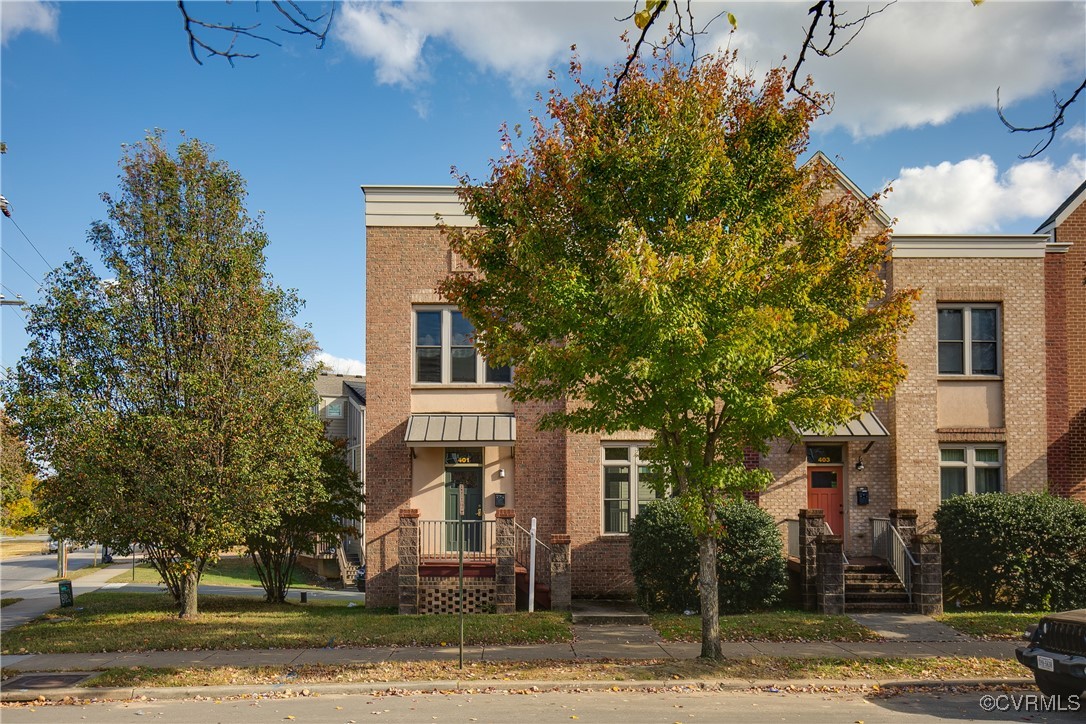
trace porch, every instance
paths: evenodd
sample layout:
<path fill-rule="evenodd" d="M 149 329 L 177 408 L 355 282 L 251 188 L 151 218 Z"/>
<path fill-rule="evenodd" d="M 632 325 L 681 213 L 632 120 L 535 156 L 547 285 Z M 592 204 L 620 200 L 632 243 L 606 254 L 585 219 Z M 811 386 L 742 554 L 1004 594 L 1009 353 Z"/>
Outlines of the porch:
<path fill-rule="evenodd" d="M 917 512 L 909 509 L 893 509 L 887 518 L 875 517 L 869 518 L 871 547 L 867 555 L 849 557 L 845 554 L 842 536 L 836 535 L 826 522 L 824 512 L 817 509 L 802 509 L 796 519 L 786 519 L 779 522 L 790 574 L 798 578 L 803 608 L 827 613 L 839 613 L 869 611 L 914 611 L 928 615 L 942 614 L 941 540 L 936 534 L 917 534 Z"/>
<path fill-rule="evenodd" d="M 399 613 L 454 613 L 462 609 L 467 613 L 510 613 L 518 609 L 552 608 L 567 611 L 570 604 L 570 563 L 569 536 L 558 534 L 549 535 L 550 545 L 543 543 L 534 525 L 526 528 L 517 523 L 514 510 L 499 510 L 494 520 L 422 520 L 415 509 L 400 510 L 398 536 Z M 463 601 L 460 597 L 461 555 L 463 562 Z"/>

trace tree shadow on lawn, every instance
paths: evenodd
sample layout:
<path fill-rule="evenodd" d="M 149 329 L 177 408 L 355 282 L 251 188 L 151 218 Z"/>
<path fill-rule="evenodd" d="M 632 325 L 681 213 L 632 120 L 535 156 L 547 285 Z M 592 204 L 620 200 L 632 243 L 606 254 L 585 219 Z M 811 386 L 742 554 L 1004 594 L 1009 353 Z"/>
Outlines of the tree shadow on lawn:
<path fill-rule="evenodd" d="M 83 653 L 87 652 L 216 649 L 314 648 L 333 646 L 439 646 L 458 639 L 458 618 L 454 615 L 402 616 L 389 609 L 371 609 L 337 600 L 273 604 L 247 597 L 200 595 L 200 615 L 194 620 L 181 620 L 169 594 L 98 591 L 77 596 L 75 608 L 55 609 L 36 620 L 5 633 L 3 644 L 4 653 Z M 473 645 L 488 645 L 568 641 L 571 637 L 568 615 L 541 611 L 535 614 L 479 615 L 465 617 L 465 641 Z"/>

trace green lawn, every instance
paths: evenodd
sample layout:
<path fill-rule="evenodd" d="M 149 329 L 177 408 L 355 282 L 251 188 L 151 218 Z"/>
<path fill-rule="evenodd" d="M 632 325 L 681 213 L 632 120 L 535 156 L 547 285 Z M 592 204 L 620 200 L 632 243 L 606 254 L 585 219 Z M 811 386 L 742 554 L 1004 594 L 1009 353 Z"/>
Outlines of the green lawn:
<path fill-rule="evenodd" d="M 793 610 L 779 610 L 745 614 L 720 616 L 721 639 L 725 641 L 810 642 L 829 642 L 833 641 L 852 642 L 881 640 L 874 632 L 856 623 L 846 616 L 830 616 L 809 612 Z M 699 615 L 685 616 L 674 614 L 656 614 L 651 617 L 651 624 L 666 641 L 689 641 L 696 642 L 701 640 L 701 621 Z"/>
<path fill-rule="evenodd" d="M 988 639 L 1020 639 L 1029 625 L 1038 623 L 1044 612 L 1019 613 L 1002 611 L 968 611 L 945 613 L 935 619 L 960 632 L 979 638 Z"/>
<path fill-rule="evenodd" d="M 261 587 L 260 580 L 250 559 L 244 556 L 231 555 L 222 557 L 216 564 L 207 567 L 201 579 L 202 584 L 213 585 Z M 148 563 L 135 566 L 135 583 L 148 584 L 157 584 L 161 582 L 159 575 Z M 296 567 L 292 576 L 292 588 L 313 589 L 322 587 L 314 584 L 314 579 L 306 570 Z M 110 580 L 112 582 L 133 582 L 132 569 L 128 568 Z"/>
<path fill-rule="evenodd" d="M 25 599 L 16 597 L 9 597 L 7 598 L 0 598 L 0 608 L 15 604 Z"/>
<path fill-rule="evenodd" d="M 447 646 L 458 640 L 458 618 L 454 615 L 405 616 L 359 606 L 349 607 L 347 601 L 327 599 L 307 604 L 268 604 L 253 597 L 199 596 L 200 616 L 195 620 L 179 620 L 171 598 L 166 593 L 135 593 L 119 591 L 100 591 L 77 596 L 75 608 L 56 609 L 36 620 L 3 634 L 3 653 L 63 653 L 199 649 L 306 648 L 330 646 Z M 568 615 L 549 612 L 467 616 L 465 622 L 466 641 L 473 646 L 567 641 L 572 638 Z"/>
<path fill-rule="evenodd" d="M 935 681 L 960 678 L 997 678 L 1020 679 L 1028 676 L 1028 671 L 1012 660 L 943 657 L 919 659 L 885 659 L 865 660 L 764 657 L 711 663 L 695 660 L 594 661 L 467 662 L 462 670 L 455 661 L 385 662 L 369 664 L 333 665 L 311 664 L 287 666 L 192 668 L 163 668 L 125 667 L 110 669 L 80 685 L 86 687 L 188 687 L 230 685 L 288 684 L 295 686 L 318 683 L 500 680 L 509 681 L 627 681 L 666 680 L 676 685 L 688 680 L 739 679 L 785 682 L 792 680 L 858 680 L 863 683 L 891 680 L 916 680 Z"/>

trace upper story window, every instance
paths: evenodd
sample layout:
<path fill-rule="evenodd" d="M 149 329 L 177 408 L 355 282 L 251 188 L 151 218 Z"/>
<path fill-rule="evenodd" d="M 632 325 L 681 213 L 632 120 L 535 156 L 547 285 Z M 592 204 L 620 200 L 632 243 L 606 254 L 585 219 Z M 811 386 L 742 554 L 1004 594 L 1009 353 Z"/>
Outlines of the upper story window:
<path fill-rule="evenodd" d="M 323 416 L 327 418 L 342 418 L 344 415 L 344 401 L 340 399 L 329 401 L 324 405 Z"/>
<path fill-rule="evenodd" d="M 447 384 L 508 383 L 512 380 L 510 367 L 490 367 L 474 347 L 474 326 L 458 310 L 451 308 L 419 308 L 414 311 L 414 382 L 419 383 Z"/>
<path fill-rule="evenodd" d="M 1001 367 L 1000 332 L 1000 307 L 996 305 L 939 305 L 938 310 L 938 373 L 942 375 L 999 375 Z"/>
<path fill-rule="evenodd" d="M 941 498 L 945 500 L 951 497 L 968 493 L 980 494 L 1003 492 L 1003 450 L 1002 446 L 984 445 L 966 445 L 964 446 L 945 446 L 940 449 Z"/>
<path fill-rule="evenodd" d="M 650 502 L 659 497 L 650 481 L 651 468 L 640 459 L 639 452 L 640 446 L 632 445 L 607 446 L 602 449 L 603 483 L 603 532 L 607 534 L 619 533 L 628 534 L 630 521 Z"/>

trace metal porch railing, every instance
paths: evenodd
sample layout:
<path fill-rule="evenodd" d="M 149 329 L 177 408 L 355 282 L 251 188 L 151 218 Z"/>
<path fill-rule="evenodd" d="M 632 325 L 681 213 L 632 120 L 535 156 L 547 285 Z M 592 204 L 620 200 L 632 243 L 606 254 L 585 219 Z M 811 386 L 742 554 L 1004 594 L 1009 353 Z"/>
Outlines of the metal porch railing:
<path fill-rule="evenodd" d="M 457 559 L 462 541 L 465 560 L 493 560 L 496 555 L 496 521 L 480 520 L 470 520 L 461 522 L 456 520 L 424 520 L 419 522 L 420 536 L 420 559 Z"/>
<path fill-rule="evenodd" d="M 890 518 L 872 518 L 872 555 L 886 560 L 904 586 L 910 603 L 913 598 L 912 574 L 917 562 L 912 553 L 906 545 L 899 532 L 891 523 Z"/>

